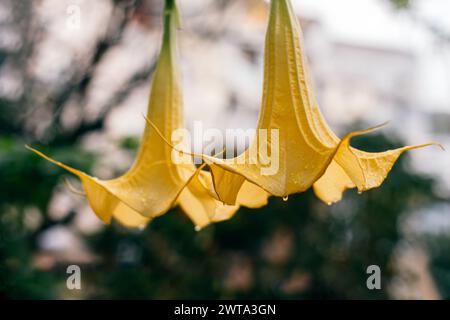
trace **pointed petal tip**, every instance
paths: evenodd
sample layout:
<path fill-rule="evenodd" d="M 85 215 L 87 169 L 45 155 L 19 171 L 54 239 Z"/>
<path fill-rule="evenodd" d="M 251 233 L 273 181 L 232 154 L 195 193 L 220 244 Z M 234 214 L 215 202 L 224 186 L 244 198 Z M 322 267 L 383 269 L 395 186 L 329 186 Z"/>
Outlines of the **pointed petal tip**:
<path fill-rule="evenodd" d="M 382 124 L 367 128 L 367 129 L 358 130 L 350 132 L 344 136 L 345 137 L 341 140 L 347 140 L 352 138 L 353 137 L 359 136 L 371 133 L 381 129 L 389 125 L 390 121 L 387 121 L 383 123 Z"/>
<path fill-rule="evenodd" d="M 440 143 L 436 142 L 433 142 L 428 145 L 429 146 L 435 146 L 439 147 L 442 151 L 446 152 L 447 151 L 445 147 Z"/>
<path fill-rule="evenodd" d="M 48 161 L 57 165 L 59 165 L 59 162 L 55 160 L 52 159 L 43 153 L 27 144 L 25 146 L 26 150 L 27 149 L 39 156 L 43 158 Z"/>
<path fill-rule="evenodd" d="M 81 196 L 86 197 L 86 193 L 83 191 L 78 190 L 77 188 L 73 186 L 71 182 L 66 178 L 64 178 L 64 182 L 69 190 L 73 193 Z"/>
<path fill-rule="evenodd" d="M 32 147 L 30 146 L 32 145 L 26 144 L 25 143 L 24 147 L 29 150 L 36 154 L 41 156 L 42 153 L 36 149 Z"/>
<path fill-rule="evenodd" d="M 404 148 L 406 152 L 407 151 L 417 149 L 425 148 L 428 147 L 435 146 L 439 147 L 442 151 L 446 152 L 446 150 L 444 146 L 440 143 L 436 142 L 429 142 L 431 143 L 419 144 L 421 145 L 408 146 Z"/>
<path fill-rule="evenodd" d="M 144 115 L 144 117 L 147 123 L 154 129 L 157 134 L 169 147 L 177 152 L 182 153 L 186 155 L 199 158 L 204 160 L 205 156 L 206 155 L 199 154 L 192 152 L 187 151 L 176 148 L 163 134 L 159 129 L 154 122 L 151 121 L 148 117 Z"/>

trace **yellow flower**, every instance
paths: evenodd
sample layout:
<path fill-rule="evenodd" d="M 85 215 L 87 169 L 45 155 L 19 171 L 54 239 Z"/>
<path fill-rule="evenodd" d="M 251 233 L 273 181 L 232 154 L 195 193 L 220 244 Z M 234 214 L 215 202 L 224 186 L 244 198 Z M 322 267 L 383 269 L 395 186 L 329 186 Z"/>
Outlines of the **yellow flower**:
<path fill-rule="evenodd" d="M 100 180 L 52 159 L 40 152 L 29 147 L 36 154 L 76 175 L 81 181 L 91 207 L 98 217 L 105 223 L 110 223 L 112 217 L 122 224 L 128 227 L 143 227 L 153 218 L 163 215 L 178 203 L 194 223 L 198 230 L 213 222 L 221 221 L 231 218 L 238 209 L 237 205 L 227 206 L 216 200 L 217 196 L 210 191 L 212 184 L 211 174 L 196 168 L 192 162 L 187 164 L 177 165 L 171 160 L 172 148 L 162 141 L 159 133 L 166 139 L 170 138 L 173 131 L 183 127 L 182 107 L 182 94 L 180 76 L 176 52 L 176 29 L 179 22 L 179 16 L 175 0 L 167 0 L 164 12 L 164 28 L 162 46 L 156 69 L 153 78 L 149 100 L 147 117 L 159 128 L 160 132 L 156 132 L 151 126 L 146 126 L 136 160 L 130 170 L 121 177 L 111 180 Z M 241 202 L 250 206 L 262 206 L 265 202 L 254 203 L 254 199 L 247 199 L 244 194 Z M 252 187 L 249 183 L 247 187 L 251 195 Z"/>
<path fill-rule="evenodd" d="M 267 204 L 268 195 L 284 197 L 294 193 L 302 192 L 313 186 L 317 197 L 328 203 L 339 201 L 345 189 L 357 187 L 360 192 L 380 186 L 398 158 L 404 151 L 425 146 L 411 146 L 379 153 L 368 153 L 352 148 L 349 143 L 352 137 L 370 132 L 374 129 L 350 133 L 341 140 L 333 133 L 326 123 L 311 92 L 306 61 L 302 46 L 301 31 L 289 0 L 273 0 L 266 42 L 263 102 L 255 142 L 242 154 L 236 158 L 223 160 L 212 156 L 201 155 L 206 163 L 197 169 L 185 147 L 181 148 L 181 155 L 189 159 L 176 164 L 172 159 L 174 148 L 169 141 L 173 133 L 183 127 L 181 84 L 176 49 L 176 29 L 179 19 L 175 0 L 166 0 L 162 46 L 151 88 L 146 125 L 137 158 L 130 170 L 121 177 L 111 180 L 100 180 L 54 160 L 34 149 L 29 148 L 38 155 L 76 175 L 81 181 L 87 198 L 93 210 L 101 220 L 108 224 L 113 218 L 127 227 L 143 227 L 153 218 L 163 215 L 171 208 L 178 204 L 194 223 L 197 231 L 212 222 L 227 220 L 235 214 L 240 205 L 257 208 Z M 210 171 L 203 171 L 204 165 L 210 165 Z M 272 160 L 277 160 L 274 167 Z"/>
<path fill-rule="evenodd" d="M 303 192 L 313 186 L 317 196 L 328 204 L 340 200 L 344 191 L 349 188 L 357 187 L 362 192 L 381 185 L 399 156 L 405 151 L 428 145 L 406 147 L 381 153 L 368 153 L 350 147 L 350 138 L 373 131 L 373 129 L 351 133 L 340 140 L 329 127 L 323 117 L 311 89 L 306 58 L 302 45 L 301 29 L 289 0 L 271 0 L 269 25 L 266 37 L 264 85 L 262 107 L 256 132 L 267 132 L 262 136 L 257 134 L 255 141 L 245 152 L 236 158 L 224 160 L 208 156 L 202 156 L 206 163 L 210 166 L 214 182 L 214 186 L 220 200 L 228 204 L 234 204 L 244 181 L 249 181 L 259 186 L 274 196 L 285 197 L 291 194 Z M 276 170 L 270 174 L 263 174 L 268 165 L 268 155 L 273 159 L 277 159 L 279 165 Z M 277 132 L 273 137 L 270 132 Z M 269 150 L 263 154 L 264 149 Z M 278 137 L 277 143 L 273 142 Z"/>

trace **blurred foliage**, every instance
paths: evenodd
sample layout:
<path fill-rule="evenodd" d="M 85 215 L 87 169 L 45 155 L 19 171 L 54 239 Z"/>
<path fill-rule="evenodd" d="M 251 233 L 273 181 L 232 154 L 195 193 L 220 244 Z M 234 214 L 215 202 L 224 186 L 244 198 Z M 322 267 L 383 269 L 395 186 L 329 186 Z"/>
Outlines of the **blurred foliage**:
<path fill-rule="evenodd" d="M 154 221 L 142 232 L 129 232 L 117 226 L 106 229 L 101 233 L 89 238 L 89 242 L 97 255 L 103 259 L 97 267 L 89 269 L 90 284 L 100 287 L 94 297 L 119 299 L 140 298 L 324 298 L 340 298 L 379 299 L 389 297 L 386 288 L 393 271 L 390 264 L 391 255 L 400 238 L 397 222 L 399 217 L 411 207 L 423 205 L 433 201 L 431 180 L 408 172 L 403 159 L 395 168 L 387 182 L 382 188 L 360 195 L 355 192 L 348 192 L 344 201 L 337 205 L 329 207 L 319 202 L 311 192 L 292 196 L 285 202 L 281 199 L 271 199 L 270 205 L 258 210 L 241 209 L 233 220 L 212 226 L 199 233 L 195 232 L 191 223 L 179 212 L 174 212 Z M 379 265 L 383 271 L 383 290 L 369 291 L 366 287 L 366 267 L 373 264 Z M 360 143 L 372 150 L 392 145 L 391 141 L 380 136 L 362 139 Z"/>
<path fill-rule="evenodd" d="M 10 298 L 32 299 L 37 298 L 55 298 L 54 293 L 55 277 L 53 273 L 37 271 L 33 264 L 33 259 L 37 249 L 36 241 L 39 235 L 54 226 L 70 224 L 70 221 L 62 220 L 55 221 L 47 215 L 47 207 L 55 187 L 60 180 L 61 171 L 56 170 L 53 166 L 39 160 L 24 147 L 24 142 L 20 139 L 0 137 L 0 274 L 0 296 L 6 296 Z M 78 167 L 88 169 L 92 158 L 87 154 L 73 148 L 62 147 L 52 151 L 57 153 L 59 158 L 69 162 Z M 41 215 L 42 223 L 35 229 L 29 229 L 26 224 L 26 212 L 35 209 Z"/>
<path fill-rule="evenodd" d="M 446 300 L 450 299 L 450 254 L 449 256 L 450 248 L 450 237 L 447 235 L 436 235 L 438 236 L 426 237 L 426 242 L 428 250 L 430 257 L 430 266 L 431 272 L 442 298 Z"/>
<path fill-rule="evenodd" d="M 331 207 L 321 204 L 311 192 L 290 197 L 286 203 L 281 199 L 272 199 L 267 207 L 259 210 L 241 209 L 233 220 L 209 227 L 201 232 L 195 232 L 192 223 L 177 209 L 163 217 L 154 221 L 143 231 L 132 231 L 113 225 L 85 239 L 99 260 L 83 267 L 84 298 L 297 298 L 355 298 L 372 299 L 387 298 L 386 284 L 392 275 L 391 255 L 401 236 L 398 231 L 398 217 L 413 207 L 419 207 L 433 202 L 432 180 L 409 173 L 402 158 L 382 188 L 360 195 L 352 191 L 347 193 L 343 202 Z M 50 298 L 58 296 L 58 287 L 65 279 L 64 266 L 46 272 L 37 270 L 31 261 L 36 249 L 36 237 L 53 225 L 70 225 L 71 221 L 52 221 L 45 213 L 53 189 L 60 180 L 62 171 L 24 150 L 21 141 L 14 146 L 11 142 L 0 144 L 2 153 L 0 165 L 1 180 L 11 182 L 0 196 L 2 215 L 0 220 L 1 242 L 1 294 L 13 298 Z M 23 210 L 28 206 L 38 206 L 45 223 L 38 230 L 27 230 L 23 223 Z M 383 271 L 383 290 L 368 291 L 366 287 L 366 267 L 373 264 L 379 265 Z M 400 144 L 379 136 L 357 140 L 368 150 L 375 150 Z M 89 170 L 91 162 L 77 161 L 74 150 L 51 150 L 74 165 Z M 436 256 L 436 275 L 445 270 L 447 263 L 442 252 Z"/>

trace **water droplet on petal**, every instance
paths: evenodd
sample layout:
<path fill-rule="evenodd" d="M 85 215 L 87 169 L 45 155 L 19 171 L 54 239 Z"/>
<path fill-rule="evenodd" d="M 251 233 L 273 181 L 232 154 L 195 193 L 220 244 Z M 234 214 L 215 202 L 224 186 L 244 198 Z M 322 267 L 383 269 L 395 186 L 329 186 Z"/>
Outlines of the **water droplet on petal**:
<path fill-rule="evenodd" d="M 283 196 L 283 201 L 285 201 L 285 202 L 289 200 L 289 196 L 285 196 L 284 198 Z"/>
<path fill-rule="evenodd" d="M 327 202 L 327 205 L 330 206 L 334 203 L 331 202 Z"/>
<path fill-rule="evenodd" d="M 195 231 L 198 232 L 202 229 L 201 228 L 200 226 L 195 226 Z"/>

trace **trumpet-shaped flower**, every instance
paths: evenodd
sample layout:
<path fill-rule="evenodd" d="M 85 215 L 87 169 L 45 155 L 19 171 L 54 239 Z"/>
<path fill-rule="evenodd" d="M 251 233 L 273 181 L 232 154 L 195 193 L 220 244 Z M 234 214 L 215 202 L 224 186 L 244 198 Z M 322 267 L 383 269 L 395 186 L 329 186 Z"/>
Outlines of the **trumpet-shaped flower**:
<path fill-rule="evenodd" d="M 176 52 L 176 30 L 179 18 L 175 0 L 166 0 L 164 15 L 164 27 L 162 45 L 156 69 L 153 76 L 149 100 L 147 117 L 155 123 L 161 132 L 157 132 L 150 126 L 146 126 L 136 160 L 130 170 L 120 177 L 112 180 L 101 180 L 52 159 L 37 150 L 30 148 L 33 152 L 77 176 L 81 181 L 87 198 L 92 209 L 103 222 L 109 223 L 113 217 L 120 223 L 129 227 L 143 227 L 153 218 L 163 215 L 178 203 L 195 224 L 197 229 L 202 228 L 212 222 L 222 221 L 230 218 L 239 209 L 237 205 L 228 206 L 221 203 L 208 187 L 212 182 L 211 174 L 195 167 L 193 163 L 178 165 L 171 161 L 172 149 L 161 139 L 160 134 L 165 138 L 170 138 L 173 131 L 181 128 L 183 124 L 182 109 L 182 94 L 180 76 Z M 253 199 L 245 195 L 251 195 L 252 190 L 258 187 L 247 184 L 243 189 L 241 200 L 249 206 L 258 206 L 265 205 L 264 201 L 255 204 Z"/>
<path fill-rule="evenodd" d="M 414 146 L 378 153 L 364 152 L 351 147 L 350 142 L 352 137 L 370 132 L 374 129 L 347 134 L 342 140 L 332 132 L 322 115 L 311 89 L 306 58 L 303 48 L 301 29 L 289 0 L 272 0 L 266 41 L 263 98 L 257 132 L 264 131 L 269 133 L 255 138 L 255 142 L 243 153 L 236 158 L 230 159 L 220 159 L 209 156 L 203 156 L 204 160 L 210 166 L 213 177 L 215 189 L 220 199 L 228 204 L 234 204 L 244 181 L 249 181 L 259 186 L 274 196 L 285 197 L 291 194 L 302 192 L 313 186 L 317 197 L 328 203 L 339 201 L 346 189 L 356 187 L 361 192 L 380 186 L 400 155 L 408 150 L 425 146 Z M 267 154 L 278 159 L 278 170 L 269 174 L 264 174 L 267 164 Z M 279 138 L 276 144 L 272 143 L 275 138 Z M 279 134 L 271 136 L 272 130 Z"/>

